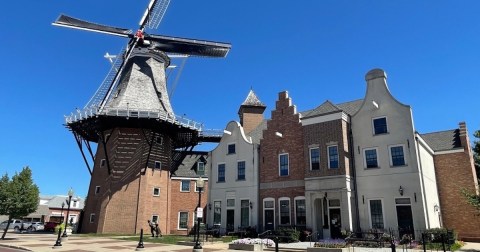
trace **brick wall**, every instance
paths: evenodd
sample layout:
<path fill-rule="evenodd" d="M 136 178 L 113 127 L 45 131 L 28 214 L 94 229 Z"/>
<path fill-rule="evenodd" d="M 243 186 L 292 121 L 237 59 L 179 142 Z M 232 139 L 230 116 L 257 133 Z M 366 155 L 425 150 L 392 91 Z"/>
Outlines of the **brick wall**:
<path fill-rule="evenodd" d="M 267 128 L 263 133 L 263 138 L 260 143 L 260 184 L 294 181 L 304 181 L 304 170 L 305 162 L 303 142 L 303 132 L 300 117 L 286 91 L 280 93 L 276 104 L 276 108 L 272 112 L 271 120 L 267 121 Z M 259 225 L 263 227 L 263 199 L 271 197 L 275 199 L 275 204 L 278 205 L 278 197 L 289 197 L 291 201 L 291 222 L 294 223 L 294 197 L 299 196 L 304 196 L 304 186 L 298 186 L 296 187 L 289 187 L 270 189 L 260 189 L 259 195 L 260 213 L 260 220 Z M 279 154 L 289 153 L 289 172 L 288 176 L 279 176 Z M 277 225 L 278 225 L 279 207 L 277 205 L 275 216 Z M 281 137 L 275 134 L 281 133 Z"/>
<path fill-rule="evenodd" d="M 247 134 L 257 127 L 263 120 L 263 113 L 265 109 L 265 107 L 257 106 L 246 106 L 242 105 L 240 108 L 238 114 L 239 112 L 240 123 L 243 127 L 245 133 Z"/>

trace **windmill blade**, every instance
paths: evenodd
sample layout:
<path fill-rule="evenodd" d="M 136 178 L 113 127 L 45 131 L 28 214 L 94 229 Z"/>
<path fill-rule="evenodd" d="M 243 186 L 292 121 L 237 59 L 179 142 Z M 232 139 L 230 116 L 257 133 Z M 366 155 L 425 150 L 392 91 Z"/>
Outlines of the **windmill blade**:
<path fill-rule="evenodd" d="M 132 31 L 128 29 L 114 27 L 97 24 L 82 20 L 67 16 L 62 14 L 52 25 L 66 27 L 70 28 L 90 31 L 108 34 L 125 37 L 133 37 Z"/>
<path fill-rule="evenodd" d="M 209 41 L 205 41 L 193 39 L 174 37 L 158 35 L 145 35 L 145 40 L 150 40 L 156 42 L 155 47 L 157 49 L 169 53 L 183 54 L 196 56 L 215 57 L 226 57 L 231 47 L 231 44 L 226 43 Z"/>
<path fill-rule="evenodd" d="M 149 29 L 157 29 L 167 9 L 170 2 L 170 0 L 151 0 L 142 18 L 139 23 L 141 31 L 146 25 L 147 25 Z"/>

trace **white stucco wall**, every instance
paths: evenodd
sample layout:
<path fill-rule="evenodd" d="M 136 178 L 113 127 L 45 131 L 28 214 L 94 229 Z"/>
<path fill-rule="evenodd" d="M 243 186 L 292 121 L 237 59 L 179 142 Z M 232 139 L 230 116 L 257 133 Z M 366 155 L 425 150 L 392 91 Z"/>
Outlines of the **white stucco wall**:
<path fill-rule="evenodd" d="M 360 224 L 362 229 L 367 230 L 371 228 L 369 205 L 369 200 L 376 199 L 381 199 L 383 208 L 384 228 L 398 229 L 398 224 L 395 198 L 410 198 L 414 229 L 426 229 L 426 218 L 423 203 L 425 190 L 430 194 L 433 189 L 423 190 L 418 168 L 414 126 L 410 106 L 402 104 L 390 94 L 386 81 L 386 74 L 381 69 L 376 69 L 369 72 L 366 77 L 367 83 L 367 90 L 363 104 L 357 113 L 352 116 L 353 145 L 358 189 Z M 390 147 L 396 145 L 402 145 L 405 159 L 405 165 L 392 167 L 390 156 Z M 366 168 L 365 163 L 364 150 L 369 148 L 377 148 L 378 168 Z M 375 135 L 373 131 L 373 118 L 386 117 L 388 133 Z M 403 196 L 399 191 L 400 185 L 403 189 Z"/>
<path fill-rule="evenodd" d="M 224 134 L 219 144 L 210 154 L 210 160 L 209 171 L 210 177 L 208 201 L 212 206 L 212 209 L 208 211 L 207 222 L 209 226 L 213 225 L 214 207 L 214 201 L 221 201 L 221 227 L 226 229 L 226 222 L 227 198 L 235 198 L 235 220 L 234 226 L 236 230 L 241 223 L 241 200 L 250 200 L 252 207 L 250 210 L 250 226 L 257 226 L 258 218 L 258 157 L 258 145 L 252 143 L 251 138 L 246 136 L 241 126 L 238 122 L 232 121 L 227 124 L 226 131 L 232 134 Z M 245 161 L 245 180 L 237 180 L 237 161 Z M 225 182 L 218 182 L 218 164 L 225 164 Z M 235 144 L 236 151 L 235 154 L 227 154 L 228 144 Z"/>

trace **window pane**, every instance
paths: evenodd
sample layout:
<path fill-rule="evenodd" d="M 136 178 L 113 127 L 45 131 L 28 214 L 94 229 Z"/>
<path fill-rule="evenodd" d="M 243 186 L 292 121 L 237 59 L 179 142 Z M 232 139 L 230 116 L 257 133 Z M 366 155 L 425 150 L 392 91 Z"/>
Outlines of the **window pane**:
<path fill-rule="evenodd" d="M 384 227 L 383 220 L 383 214 L 381 200 L 370 200 L 370 208 L 372 224 L 372 228 L 381 229 L 385 228 Z"/>
<path fill-rule="evenodd" d="M 265 201 L 264 204 L 264 208 L 274 208 L 274 202 L 272 201 Z"/>
<path fill-rule="evenodd" d="M 181 183 L 181 191 L 190 191 L 190 181 L 188 180 L 182 180 Z"/>
<path fill-rule="evenodd" d="M 180 212 L 179 223 L 179 228 L 183 229 L 187 229 L 188 227 L 188 212 Z"/>
<path fill-rule="evenodd" d="M 280 225 L 286 225 L 290 224 L 290 211 L 289 200 L 280 200 Z"/>
<path fill-rule="evenodd" d="M 205 173 L 205 164 L 202 162 L 198 162 L 197 165 L 197 175 L 204 175 Z"/>
<path fill-rule="evenodd" d="M 385 117 L 376 119 L 373 120 L 374 126 L 374 134 L 380 134 L 387 133 L 387 122 Z"/>
<path fill-rule="evenodd" d="M 301 200 L 296 200 L 296 225 L 306 225 L 306 215 L 305 204 L 305 200 L 303 199 Z"/>
<path fill-rule="evenodd" d="M 410 204 L 410 198 L 396 198 L 395 201 L 396 204 Z"/>
<path fill-rule="evenodd" d="M 227 207 L 234 207 L 235 205 L 235 199 L 227 199 Z"/>
<path fill-rule="evenodd" d="M 329 200 L 329 206 L 332 207 L 339 207 L 340 205 L 340 200 L 338 199 L 331 199 L 333 200 Z"/>
<path fill-rule="evenodd" d="M 312 148 L 311 150 L 310 148 L 310 153 L 311 169 L 314 170 L 319 170 L 320 154 L 319 148 Z"/>
<path fill-rule="evenodd" d="M 329 157 L 329 168 L 338 168 L 338 147 L 336 146 L 330 146 L 328 147 Z"/>
<path fill-rule="evenodd" d="M 225 180 L 225 164 L 219 164 L 218 167 L 218 182 L 224 182 Z"/>
<path fill-rule="evenodd" d="M 289 170 L 288 158 L 288 154 L 281 154 L 280 157 L 280 176 L 288 176 Z"/>
<path fill-rule="evenodd" d="M 237 179 L 240 180 L 245 180 L 245 161 L 240 161 L 242 162 L 238 162 Z"/>
<path fill-rule="evenodd" d="M 374 168 L 378 167 L 377 160 L 377 156 L 376 149 L 372 149 L 370 150 L 365 150 L 365 156 L 367 168 Z"/>
<path fill-rule="evenodd" d="M 249 200 L 241 200 L 241 226 L 244 227 L 249 226 Z"/>
<path fill-rule="evenodd" d="M 403 150 L 403 146 L 397 146 L 395 147 L 391 147 L 392 163 L 393 166 L 401 166 L 405 165 L 404 154 Z"/>
<path fill-rule="evenodd" d="M 214 204 L 214 224 L 221 224 L 221 202 L 219 201 L 215 201 Z"/>
<path fill-rule="evenodd" d="M 227 154 L 234 154 L 235 152 L 235 144 L 229 144 L 228 146 L 228 150 Z"/>

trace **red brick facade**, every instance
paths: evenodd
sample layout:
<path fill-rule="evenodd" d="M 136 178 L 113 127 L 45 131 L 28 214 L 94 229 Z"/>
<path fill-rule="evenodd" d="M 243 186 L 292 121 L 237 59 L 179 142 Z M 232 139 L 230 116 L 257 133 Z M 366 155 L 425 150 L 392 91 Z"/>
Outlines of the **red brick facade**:
<path fill-rule="evenodd" d="M 478 186 L 470 143 L 468 137 L 465 124 L 461 122 L 460 127 L 460 139 L 464 152 L 441 154 L 435 155 L 434 159 L 441 209 L 443 224 L 444 227 L 457 231 L 460 239 L 480 242 L 480 219 L 476 214 L 474 207 L 468 204 L 461 192 L 463 188 L 471 192 L 478 192 Z"/>
<path fill-rule="evenodd" d="M 304 196 L 304 162 L 305 158 L 303 150 L 303 130 L 300 121 L 300 117 L 287 92 L 281 92 L 275 108 L 272 112 L 271 119 L 267 123 L 267 128 L 263 133 L 263 138 L 260 143 L 260 191 L 259 195 L 260 213 L 260 225 L 263 226 L 263 199 L 268 198 L 275 198 L 275 222 L 277 227 L 279 223 L 279 205 L 278 198 L 287 196 L 290 200 L 290 225 L 294 225 L 295 221 L 294 210 L 294 198 L 298 196 Z M 279 154 L 288 154 L 289 171 L 287 176 L 280 176 L 279 161 Z"/>

